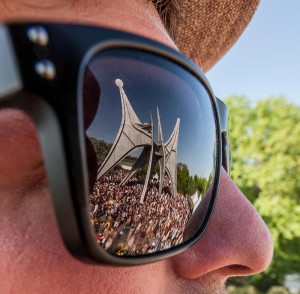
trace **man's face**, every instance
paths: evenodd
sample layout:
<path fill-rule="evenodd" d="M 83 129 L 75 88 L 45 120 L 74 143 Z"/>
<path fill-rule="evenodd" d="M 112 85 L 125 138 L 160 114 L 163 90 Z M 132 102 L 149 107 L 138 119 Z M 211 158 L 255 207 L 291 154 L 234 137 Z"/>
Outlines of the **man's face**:
<path fill-rule="evenodd" d="M 152 264 L 135 267 L 113 267 L 85 264 L 73 258 L 64 247 L 55 219 L 51 198 L 45 178 L 43 163 L 33 124 L 22 113 L 11 110 L 0 110 L 0 117 L 0 282 L 0 288 L 2 293 L 40 293 L 46 291 L 53 293 L 71 292 L 132 293 L 224 293 L 224 283 L 228 277 L 240 275 L 250 275 L 263 270 L 270 262 L 273 250 L 271 236 L 259 215 L 222 169 L 218 199 L 212 220 L 204 236 L 193 246 L 180 255 Z M 43 20 L 89 24 L 123 30 L 153 39 L 171 47 L 176 47 L 164 28 L 154 7 L 145 0 L 126 1 L 122 0 L 87 0 L 50 0 L 46 1 L 22 0 L 11 1 L 5 0 L 0 3 L 0 21 Z"/>

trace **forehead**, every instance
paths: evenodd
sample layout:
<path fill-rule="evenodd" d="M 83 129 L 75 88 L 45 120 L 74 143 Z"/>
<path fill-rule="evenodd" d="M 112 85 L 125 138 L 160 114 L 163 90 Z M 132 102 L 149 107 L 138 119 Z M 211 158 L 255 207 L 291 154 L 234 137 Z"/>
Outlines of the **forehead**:
<path fill-rule="evenodd" d="M 132 1 L 116 0 L 112 1 L 108 0 L 85 1 L 81 0 L 50 0 L 40 1 L 30 0 L 20 1 L 22 0 L 10 1 L 5 0 L 0 3 L 0 22 L 34 21 L 37 20 L 86 24 L 111 28 L 141 35 L 162 43 L 170 47 L 177 48 L 168 34 L 163 24 L 155 7 L 151 1 L 131 0 Z"/>

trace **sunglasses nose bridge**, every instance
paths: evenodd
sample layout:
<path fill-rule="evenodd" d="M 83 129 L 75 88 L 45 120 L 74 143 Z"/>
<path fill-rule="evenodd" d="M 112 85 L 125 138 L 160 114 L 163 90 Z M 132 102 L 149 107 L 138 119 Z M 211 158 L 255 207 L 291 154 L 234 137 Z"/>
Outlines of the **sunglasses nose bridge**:
<path fill-rule="evenodd" d="M 220 125 L 220 129 L 222 144 L 222 165 L 229 175 L 230 171 L 230 145 L 228 128 L 228 124 L 229 112 L 227 107 L 225 103 L 218 98 L 216 97 L 217 106 L 218 110 Z"/>

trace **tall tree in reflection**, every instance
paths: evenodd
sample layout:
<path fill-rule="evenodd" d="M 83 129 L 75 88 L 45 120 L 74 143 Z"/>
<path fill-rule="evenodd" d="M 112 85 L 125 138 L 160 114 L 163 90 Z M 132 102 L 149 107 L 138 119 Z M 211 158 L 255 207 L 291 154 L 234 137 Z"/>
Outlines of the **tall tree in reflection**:
<path fill-rule="evenodd" d="M 191 176 L 187 164 L 183 163 L 178 163 L 177 166 L 177 191 L 182 194 L 187 195 L 193 195 L 197 190 L 200 195 L 204 194 L 204 193 L 207 188 L 207 186 L 208 182 L 206 178 L 202 178 L 197 176 L 198 175 Z"/>

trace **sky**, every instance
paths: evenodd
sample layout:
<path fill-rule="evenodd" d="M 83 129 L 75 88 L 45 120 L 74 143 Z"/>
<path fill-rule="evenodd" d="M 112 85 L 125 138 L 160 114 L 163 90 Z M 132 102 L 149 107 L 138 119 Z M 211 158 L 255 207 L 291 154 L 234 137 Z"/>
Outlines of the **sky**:
<path fill-rule="evenodd" d="M 151 144 L 151 136 L 135 132 L 137 125 L 151 122 L 150 112 L 152 116 L 153 136 L 154 141 L 158 143 L 158 119 L 160 122 L 163 141 L 166 145 L 178 121 L 178 146 L 176 147 L 177 161 L 187 165 L 191 175 L 208 178 L 214 169 L 215 135 L 215 121 L 209 95 L 198 79 L 174 63 L 155 55 L 131 50 L 125 50 L 117 50 L 104 51 L 95 56 L 89 64 L 89 68 L 98 82 L 101 93 L 100 99 L 93 97 L 87 92 L 85 105 L 86 121 L 92 121 L 87 130 L 87 135 L 111 143 L 115 142 L 122 120 L 122 100 L 125 106 L 124 114 L 127 118 L 124 128 L 125 132 L 124 141 L 118 145 L 131 149 L 133 145 Z M 85 87 L 92 81 L 92 79 L 86 81 Z M 122 80 L 118 82 L 120 89 L 115 82 L 116 79 Z M 128 127 L 133 123 L 135 128 Z M 119 151 L 117 156 L 123 153 Z"/>
<path fill-rule="evenodd" d="M 223 99 L 231 95 L 244 95 L 254 102 L 258 100 L 276 96 L 284 96 L 289 102 L 300 105 L 300 0 L 262 0 L 252 20 L 242 35 L 237 42 L 215 66 L 206 73 L 207 77 L 210 82 L 216 96 Z"/>

